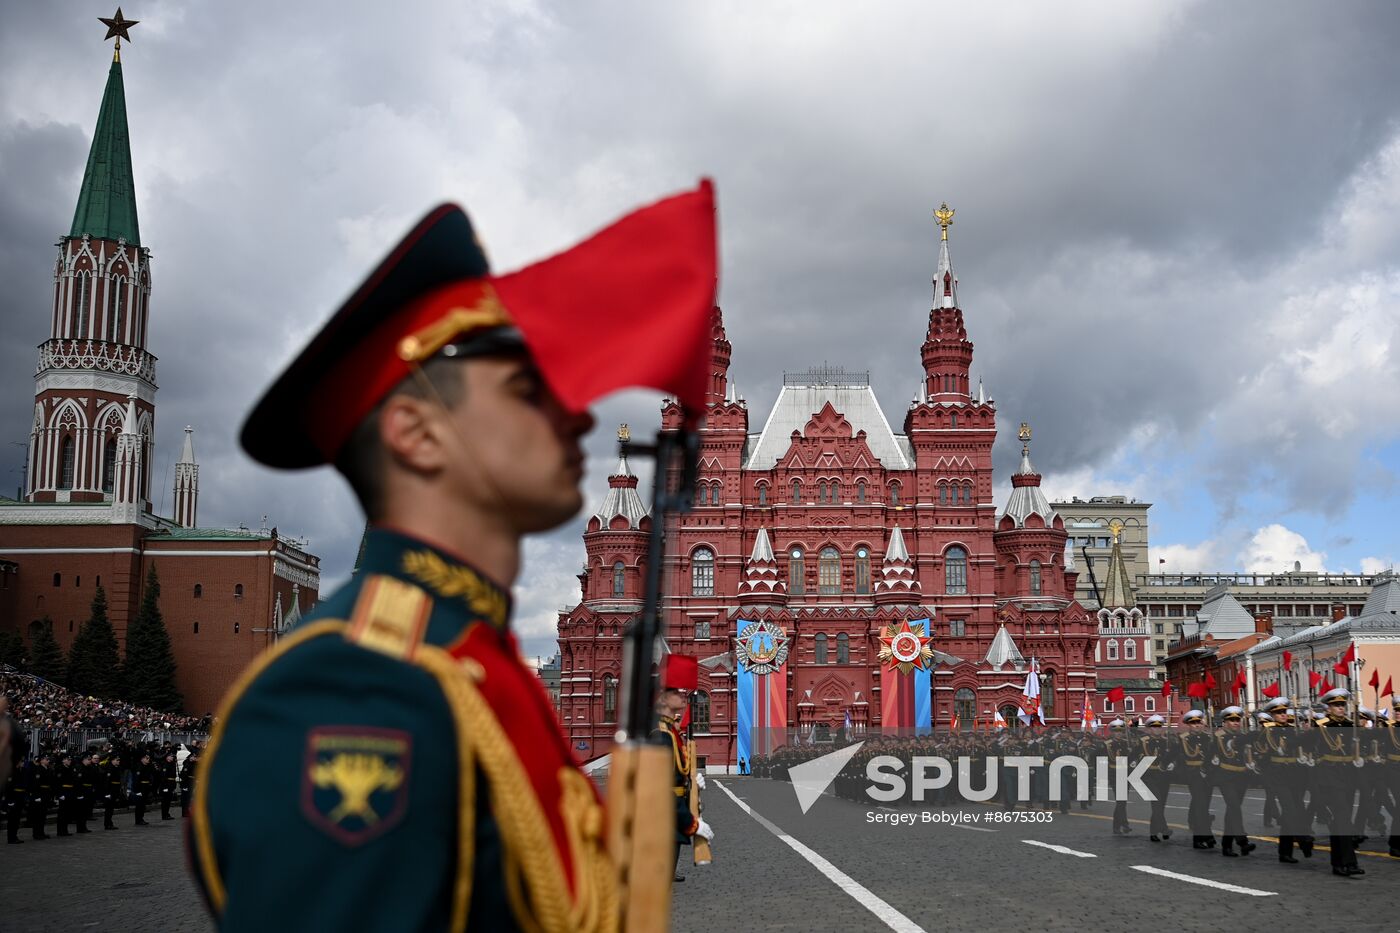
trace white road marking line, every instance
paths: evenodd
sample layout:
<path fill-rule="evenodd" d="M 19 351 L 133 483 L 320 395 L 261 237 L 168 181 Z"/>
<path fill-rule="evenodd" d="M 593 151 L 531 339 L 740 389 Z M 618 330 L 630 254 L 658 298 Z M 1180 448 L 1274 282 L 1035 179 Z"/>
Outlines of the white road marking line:
<path fill-rule="evenodd" d="M 975 826 L 959 823 L 952 823 L 950 824 L 945 824 L 956 828 L 974 831 L 994 833 L 999 831 L 995 829 Z"/>
<path fill-rule="evenodd" d="M 1135 870 L 1155 875 L 1232 892 L 1253 896 L 1276 896 L 1277 892 L 1259 890 L 1174 872 L 1147 865 L 1135 865 L 1130 867 Z"/>
<path fill-rule="evenodd" d="M 1093 858 L 1098 857 L 1091 853 L 1082 852 L 1058 845 L 1035 840 L 1023 839 L 1022 842 L 1029 845 L 1045 848 L 1059 853 L 1071 855 L 1082 858 Z"/>
<path fill-rule="evenodd" d="M 887 812 L 895 812 L 893 808 L 882 806 L 877 807 L 877 809 Z"/>
<path fill-rule="evenodd" d="M 822 856 L 787 834 L 779 827 L 756 812 L 717 781 L 716 785 L 745 812 L 771 833 L 795 851 L 843 891 L 868 910 L 890 929 L 898 933 L 928 933 L 924 929 L 850 877 L 838 869 Z"/>

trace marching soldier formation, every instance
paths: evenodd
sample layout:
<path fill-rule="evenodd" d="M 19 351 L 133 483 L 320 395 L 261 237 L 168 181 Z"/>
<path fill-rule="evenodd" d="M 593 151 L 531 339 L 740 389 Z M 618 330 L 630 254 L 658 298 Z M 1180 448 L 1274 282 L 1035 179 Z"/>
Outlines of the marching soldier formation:
<path fill-rule="evenodd" d="M 132 749 L 121 742 L 112 742 L 99 749 L 42 751 L 36 756 L 22 758 L 0 790 L 0 808 L 5 816 L 7 844 L 22 845 L 21 830 L 27 828 L 31 841 L 88 834 L 100 807 L 104 830 L 118 830 L 114 817 L 117 809 L 128 805 L 134 814 L 134 826 L 150 826 L 146 809 L 159 807 L 163 821 L 177 819 L 170 811 L 173 800 L 182 800 L 182 816 L 187 814 L 189 796 L 193 793 L 199 747 L 179 750 L 172 746 Z M 51 821 L 54 832 L 47 831 Z"/>
<path fill-rule="evenodd" d="M 1357 862 L 1357 846 L 1366 840 L 1368 827 L 1381 826 L 1385 811 L 1390 819 L 1389 855 L 1400 858 L 1400 698 L 1393 698 L 1391 716 L 1378 716 L 1366 707 L 1357 707 L 1358 728 L 1351 714 L 1352 696 L 1344 687 L 1323 694 L 1317 714 L 1283 697 L 1268 701 L 1257 715 L 1254 730 L 1245 729 L 1245 709 L 1234 705 L 1221 710 L 1214 730 L 1207 712 L 1194 708 L 1181 716 L 1179 728 L 1171 728 L 1164 716 L 1153 715 L 1139 729 L 1115 718 L 1104 735 L 1060 729 L 990 733 L 940 733 L 908 738 L 870 737 L 833 783 L 836 796 L 866 802 L 867 765 L 875 756 L 967 758 L 1025 756 L 1045 758 L 1047 767 L 1033 768 L 1029 799 L 1016 799 L 1015 770 L 1004 764 L 999 783 L 999 805 L 1068 809 L 1071 792 L 1086 809 L 1088 794 L 1069 783 L 1057 803 L 1048 799 L 1048 763 L 1057 755 L 1074 755 L 1089 762 L 1092 777 L 1099 759 L 1125 757 L 1132 768 L 1150 756 L 1141 781 L 1157 799 L 1149 804 L 1149 841 L 1160 844 L 1172 838 L 1165 810 L 1170 789 L 1181 786 L 1189 795 L 1187 822 L 1194 850 L 1220 850 L 1225 857 L 1249 856 L 1259 845 L 1249 839 L 1242 803 L 1251 787 L 1266 791 L 1265 823 L 1277 823 L 1277 859 L 1290 866 L 1314 855 L 1314 825 L 1325 825 L 1333 875 L 1352 879 L 1366 874 Z M 755 755 L 749 765 L 754 776 L 787 781 L 789 768 L 830 751 L 829 747 L 799 744 L 780 748 L 768 756 Z M 927 795 L 922 803 L 943 806 L 963 803 L 954 782 Z M 1111 833 L 1130 834 L 1127 799 L 1115 799 Z M 1218 837 L 1211 803 L 1217 790 L 1223 803 Z M 1097 799 L 1112 796 L 1109 787 Z M 979 772 L 972 786 L 982 786 Z"/>

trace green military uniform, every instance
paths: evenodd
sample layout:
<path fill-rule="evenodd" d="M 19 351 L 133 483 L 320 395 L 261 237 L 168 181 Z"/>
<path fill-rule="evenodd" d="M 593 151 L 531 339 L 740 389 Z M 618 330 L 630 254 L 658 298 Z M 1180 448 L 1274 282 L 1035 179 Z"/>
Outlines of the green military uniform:
<path fill-rule="evenodd" d="M 451 556 L 401 534 L 374 528 L 358 575 L 255 664 L 230 693 L 203 759 L 194 810 L 194 851 L 200 881 L 223 930 L 309 929 L 418 930 L 469 927 L 582 929 L 606 924 L 614 913 L 612 869 L 601 849 L 602 811 L 592 786 L 574 765 L 537 678 L 519 662 L 516 641 L 506 628 L 509 595 Z M 509 700 L 509 735 L 493 707 L 500 695 Z M 505 692 L 485 698 L 492 686 Z"/>

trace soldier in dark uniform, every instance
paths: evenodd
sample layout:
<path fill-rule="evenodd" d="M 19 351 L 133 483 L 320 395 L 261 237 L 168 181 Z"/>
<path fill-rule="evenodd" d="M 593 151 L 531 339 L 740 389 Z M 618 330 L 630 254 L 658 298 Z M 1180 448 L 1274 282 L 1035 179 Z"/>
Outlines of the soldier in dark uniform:
<path fill-rule="evenodd" d="M 147 808 L 155 802 L 159 778 L 156 767 L 152 764 L 150 752 L 142 750 L 138 764 L 132 768 L 131 796 L 134 807 L 134 825 L 141 826 L 150 825 L 145 816 Z"/>
<path fill-rule="evenodd" d="M 1400 696 L 1392 695 L 1392 714 L 1386 719 L 1378 744 L 1384 763 L 1383 767 L 1391 803 L 1389 808 L 1390 822 L 1388 842 L 1389 854 L 1393 857 L 1400 858 Z"/>
<path fill-rule="evenodd" d="M 1316 762 L 1317 779 L 1313 789 L 1319 808 L 1327 811 L 1332 870 L 1334 875 L 1349 877 L 1364 875 L 1366 871 L 1358 866 L 1355 850 L 1355 826 L 1354 817 L 1355 799 L 1359 785 L 1358 766 L 1362 761 L 1357 752 L 1356 730 L 1348 714 L 1349 692 L 1344 688 L 1336 688 L 1324 694 L 1321 699 L 1327 710 L 1327 716 L 1314 731 L 1312 756 Z"/>
<path fill-rule="evenodd" d="M 104 830 L 114 830 L 118 829 L 113 819 L 114 808 L 121 802 L 125 789 L 121 755 L 113 753 L 101 767 L 99 779 L 103 810 Z"/>
<path fill-rule="evenodd" d="M 22 844 L 23 840 L 18 838 L 19 829 L 27 811 L 29 789 L 32 770 L 32 761 L 26 757 L 10 774 L 4 784 L 3 803 L 6 820 L 8 844 Z"/>
<path fill-rule="evenodd" d="M 1243 823 L 1243 801 L 1248 786 L 1251 761 L 1248 739 L 1242 730 L 1244 712 L 1243 707 L 1232 705 L 1221 711 L 1221 727 L 1216 733 L 1210 759 L 1213 770 L 1213 779 L 1220 792 L 1225 805 L 1222 840 L 1222 854 L 1227 857 L 1247 855 L 1257 847 L 1247 837 Z M 1233 851 L 1238 844 L 1240 852 Z"/>
<path fill-rule="evenodd" d="M 1150 841 L 1155 842 L 1170 839 L 1171 833 L 1164 813 L 1171 782 L 1168 766 L 1173 764 L 1171 743 L 1165 732 L 1166 720 L 1162 715 L 1154 714 L 1147 719 L 1145 734 L 1139 738 L 1141 757 L 1151 756 L 1154 760 L 1143 776 L 1143 782 L 1156 799 L 1151 802 L 1150 831 Z"/>
<path fill-rule="evenodd" d="M 1254 737 L 1253 758 L 1259 764 L 1264 785 L 1279 803 L 1279 836 L 1278 853 L 1280 863 L 1297 864 L 1293 854 L 1295 846 L 1308 858 L 1312 853 L 1312 839 L 1309 826 L 1305 828 L 1305 809 L 1303 804 L 1306 776 L 1298 755 L 1300 747 L 1296 728 L 1290 724 L 1288 715 L 1290 702 L 1288 698 L 1278 697 L 1265 704 L 1261 713 L 1261 727 Z"/>
<path fill-rule="evenodd" d="M 158 767 L 159 775 L 159 795 L 162 820 L 170 820 L 174 818 L 170 811 L 175 795 L 178 782 L 176 757 L 173 748 L 167 748 Z"/>
<path fill-rule="evenodd" d="M 68 826 L 75 821 L 75 808 L 78 802 L 78 787 L 80 780 L 80 775 L 73 762 L 73 753 L 65 749 L 59 757 L 59 764 L 54 773 L 54 787 L 57 805 L 56 823 L 58 836 L 63 837 L 70 835 Z"/>
<path fill-rule="evenodd" d="M 1134 760 L 1134 746 L 1126 730 L 1127 723 L 1120 718 L 1116 718 L 1109 723 L 1110 734 L 1105 747 L 1105 753 L 1109 759 L 1109 787 L 1115 787 L 1114 776 L 1116 766 L 1115 758 L 1122 757 L 1128 759 L 1130 763 Z M 1132 832 L 1127 813 L 1127 800 L 1125 795 L 1122 799 L 1115 799 L 1112 829 L 1112 833 L 1126 835 Z"/>
<path fill-rule="evenodd" d="M 1206 730 L 1208 718 L 1204 710 L 1192 709 L 1182 715 L 1182 729 L 1178 736 L 1177 780 L 1185 784 L 1189 792 L 1188 827 L 1192 835 L 1193 849 L 1212 849 L 1216 844 L 1210 811 L 1212 787 L 1207 770 L 1207 754 L 1212 738 Z"/>
<path fill-rule="evenodd" d="M 708 840 L 713 840 L 713 832 L 706 821 L 691 813 L 689 800 L 692 781 L 700 781 L 703 789 L 703 775 L 696 774 L 695 765 L 688 752 L 688 741 L 679 726 L 689 704 L 689 697 L 698 684 L 698 665 L 696 657 L 674 654 L 666 655 L 661 674 L 661 692 L 657 702 L 658 725 L 649 738 L 652 743 L 669 747 L 672 753 L 677 847 L 674 880 L 680 882 L 686 880 L 678 871 L 682 847 L 691 846 L 692 837 L 699 835 Z"/>
<path fill-rule="evenodd" d="M 95 754 L 90 750 L 85 750 L 81 756 L 79 768 L 82 803 L 77 831 L 81 834 L 90 832 L 87 825 L 94 817 L 97 794 L 100 781 L 100 772 L 95 762 Z"/>
<path fill-rule="evenodd" d="M 33 840 L 42 840 L 50 838 L 44 829 L 47 812 L 54 796 L 54 787 L 53 774 L 50 767 L 51 759 L 47 751 L 41 751 L 30 773 L 28 801 L 28 819 Z"/>
<path fill-rule="evenodd" d="M 181 770 L 181 791 L 180 795 L 181 817 L 186 819 L 189 815 L 189 809 L 197 778 L 198 770 L 199 753 L 197 747 L 190 750 L 190 754 L 185 760 Z"/>
<path fill-rule="evenodd" d="M 500 930 L 585 931 L 617 927 L 621 891 L 603 836 L 607 822 L 596 788 L 578 766 L 539 678 L 523 664 L 511 624 L 511 586 L 519 573 L 523 537 L 558 527 L 582 508 L 583 436 L 594 424 L 586 407 L 613 389 L 645 385 L 668 392 L 688 408 L 704 404 L 716 280 L 713 198 L 708 184 L 627 217 L 577 247 L 509 276 L 493 276 L 465 212 L 448 204 L 427 215 L 349 298 L 259 402 L 242 429 L 242 446 L 262 464 L 292 470 L 332 464 L 348 479 L 370 523 L 357 574 L 251 665 L 225 696 L 204 753 L 191 816 L 190 850 L 197 879 L 219 929 Z"/>

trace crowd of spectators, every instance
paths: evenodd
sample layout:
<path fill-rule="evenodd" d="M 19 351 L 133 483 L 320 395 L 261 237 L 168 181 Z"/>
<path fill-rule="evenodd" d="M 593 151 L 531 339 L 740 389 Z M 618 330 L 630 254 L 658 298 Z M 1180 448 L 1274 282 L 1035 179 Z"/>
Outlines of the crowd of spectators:
<path fill-rule="evenodd" d="M 9 715 L 23 732 L 57 730 L 105 731 L 117 733 L 142 731 L 208 733 L 211 716 L 194 717 L 167 713 L 116 700 L 94 698 L 76 693 L 32 675 L 4 672 L 0 676 L 0 694 L 9 698 Z"/>

